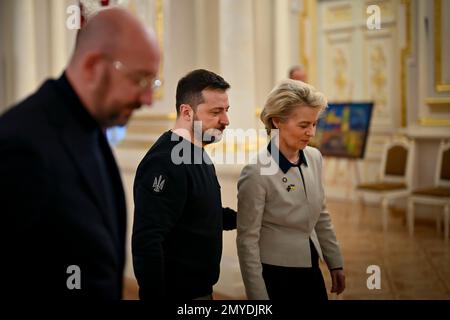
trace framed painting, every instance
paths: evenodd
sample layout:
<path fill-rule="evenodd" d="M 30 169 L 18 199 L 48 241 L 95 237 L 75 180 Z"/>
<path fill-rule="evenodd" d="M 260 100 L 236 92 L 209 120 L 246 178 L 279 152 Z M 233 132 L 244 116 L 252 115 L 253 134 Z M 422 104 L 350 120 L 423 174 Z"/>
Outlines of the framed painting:
<path fill-rule="evenodd" d="M 316 135 L 311 144 L 319 149 L 324 156 L 351 158 L 364 158 L 365 151 L 372 113 L 373 106 L 373 102 L 363 102 L 361 103 L 330 103 L 327 108 L 321 116 L 317 125 Z"/>

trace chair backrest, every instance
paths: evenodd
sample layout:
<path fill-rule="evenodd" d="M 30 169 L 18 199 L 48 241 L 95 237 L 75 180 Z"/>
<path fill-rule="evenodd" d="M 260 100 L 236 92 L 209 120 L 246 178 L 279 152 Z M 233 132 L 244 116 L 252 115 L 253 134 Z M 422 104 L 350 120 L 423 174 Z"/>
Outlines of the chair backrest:
<path fill-rule="evenodd" d="M 382 181 L 405 183 L 409 189 L 411 187 L 414 153 L 414 142 L 409 140 L 396 140 L 386 144 L 384 150 L 381 165 L 381 172 L 380 176 Z"/>
<path fill-rule="evenodd" d="M 438 186 L 450 186 L 450 142 L 441 141 L 439 149 L 436 169 L 435 178 L 435 184 Z"/>

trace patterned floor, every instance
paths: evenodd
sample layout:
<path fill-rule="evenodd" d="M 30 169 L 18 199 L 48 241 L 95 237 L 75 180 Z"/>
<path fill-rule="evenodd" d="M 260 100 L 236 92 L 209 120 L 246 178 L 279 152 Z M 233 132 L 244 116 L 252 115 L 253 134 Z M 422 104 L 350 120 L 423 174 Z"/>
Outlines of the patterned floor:
<path fill-rule="evenodd" d="M 401 211 L 391 211 L 389 218 L 389 227 L 387 232 L 382 232 L 380 208 L 374 207 L 365 207 L 364 213 L 351 203 L 343 203 L 329 202 L 329 206 L 336 232 L 342 247 L 344 258 L 347 283 L 347 289 L 340 299 L 450 299 L 450 245 L 444 241 L 442 233 L 438 236 L 435 223 L 426 221 L 417 221 L 414 237 L 409 237 L 406 227 L 405 218 L 405 213 Z M 369 290 L 367 286 L 367 279 L 372 275 L 367 273 L 367 267 L 371 265 L 379 266 L 381 275 L 381 288 Z M 323 268 L 328 289 L 330 286 L 330 278 L 328 272 Z M 330 295 L 331 299 L 337 298 Z"/>
<path fill-rule="evenodd" d="M 416 224 L 415 234 L 413 238 L 409 237 L 406 229 L 404 212 L 391 210 L 388 231 L 384 233 L 381 227 L 380 209 L 376 207 L 365 207 L 364 213 L 352 203 L 338 202 L 329 202 L 329 207 L 337 235 L 341 245 L 344 257 L 347 287 L 344 293 L 338 297 L 330 294 L 329 299 L 359 300 L 364 299 L 445 299 L 450 300 L 450 242 L 445 243 L 442 234 L 438 235 L 435 226 L 432 222 L 420 221 Z M 380 289 L 368 289 L 367 282 L 373 271 L 369 275 L 367 271 L 368 266 L 378 266 L 381 274 Z M 137 287 L 135 281 L 126 279 L 124 299 L 137 299 Z M 329 275 L 325 266 L 321 265 L 328 289 L 332 286 Z M 215 299 L 229 299 L 219 292 L 215 292 Z"/>

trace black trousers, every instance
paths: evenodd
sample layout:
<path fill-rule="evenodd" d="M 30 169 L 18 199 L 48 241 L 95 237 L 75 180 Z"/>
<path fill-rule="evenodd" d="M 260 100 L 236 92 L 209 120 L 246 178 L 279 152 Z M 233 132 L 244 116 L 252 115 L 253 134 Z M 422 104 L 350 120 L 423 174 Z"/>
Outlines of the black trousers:
<path fill-rule="evenodd" d="M 279 301 L 286 301 L 295 300 L 298 302 L 305 301 L 312 301 L 319 302 L 328 300 L 327 292 L 324 281 L 319 265 L 319 258 L 316 250 L 310 239 L 310 242 L 312 264 L 311 268 L 292 267 L 276 266 L 277 265 L 262 264 L 262 274 L 270 300 Z"/>

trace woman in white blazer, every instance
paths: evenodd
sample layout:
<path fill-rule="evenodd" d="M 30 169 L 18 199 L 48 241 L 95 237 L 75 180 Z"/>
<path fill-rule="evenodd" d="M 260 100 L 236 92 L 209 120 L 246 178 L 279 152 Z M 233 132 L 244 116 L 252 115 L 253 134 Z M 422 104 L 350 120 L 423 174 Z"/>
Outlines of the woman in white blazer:
<path fill-rule="evenodd" d="M 314 135 L 319 114 L 328 105 L 325 96 L 306 83 L 294 80 L 285 80 L 273 89 L 269 95 L 261 115 L 262 120 L 268 133 L 272 138 L 268 147 L 260 152 L 256 160 L 245 166 L 238 182 L 237 246 L 241 270 L 248 299 L 295 300 L 327 300 L 327 294 L 322 274 L 319 268 L 319 257 L 325 260 L 330 271 L 332 282 L 331 292 L 342 293 L 345 287 L 342 256 L 325 202 L 322 180 L 322 157 L 320 151 L 307 145 Z"/>

